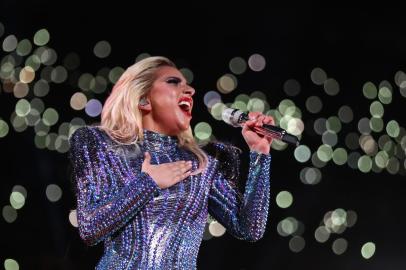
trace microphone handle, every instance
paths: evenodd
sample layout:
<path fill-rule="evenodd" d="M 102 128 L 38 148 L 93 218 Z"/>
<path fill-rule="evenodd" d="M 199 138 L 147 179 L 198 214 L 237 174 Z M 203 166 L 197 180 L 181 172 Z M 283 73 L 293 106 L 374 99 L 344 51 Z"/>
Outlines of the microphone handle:
<path fill-rule="evenodd" d="M 262 127 L 254 127 L 255 132 L 259 134 L 264 136 L 269 137 L 280 140 L 286 143 L 293 144 L 296 146 L 300 145 L 299 144 L 299 139 L 295 136 L 288 133 L 284 129 L 274 126 L 265 124 L 264 123 Z"/>

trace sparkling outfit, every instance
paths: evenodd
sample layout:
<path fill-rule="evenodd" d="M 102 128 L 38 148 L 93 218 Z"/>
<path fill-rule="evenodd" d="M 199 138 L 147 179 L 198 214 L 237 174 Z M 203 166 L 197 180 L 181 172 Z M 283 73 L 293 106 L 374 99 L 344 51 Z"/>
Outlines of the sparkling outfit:
<path fill-rule="evenodd" d="M 95 269 L 196 269 L 196 261 L 207 219 L 209 214 L 224 226 L 230 234 L 239 239 L 255 241 L 262 237 L 266 228 L 270 191 L 269 172 L 271 156 L 251 151 L 249 172 L 244 194 L 239 193 L 236 183 L 236 171 L 230 168 L 235 160 L 221 162 L 215 157 L 210 156 L 207 168 L 200 174 L 189 177 L 166 189 L 161 189 L 148 174 L 141 172 L 144 151 L 151 153 L 151 164 L 158 164 L 182 160 L 192 160 L 194 171 L 198 166 L 198 160 L 191 152 L 179 147 L 177 138 L 144 130 L 144 140 L 135 144 L 127 145 L 118 144 L 103 131 L 97 127 L 80 127 L 70 138 L 70 157 L 73 169 L 73 177 L 77 191 L 77 214 L 80 236 L 89 246 L 104 241 L 104 253 Z M 214 146 L 220 154 L 237 150 L 217 142 Z"/>

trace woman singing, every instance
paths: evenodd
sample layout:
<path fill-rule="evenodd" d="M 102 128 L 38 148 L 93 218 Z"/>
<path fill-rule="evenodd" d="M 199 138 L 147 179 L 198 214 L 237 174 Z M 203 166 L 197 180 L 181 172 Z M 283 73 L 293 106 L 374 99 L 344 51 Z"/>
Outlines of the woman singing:
<path fill-rule="evenodd" d="M 95 269 L 194 269 L 206 222 L 209 214 L 224 226 L 231 235 L 241 240 L 256 241 L 262 237 L 266 228 L 270 191 L 269 173 L 271 158 L 269 154 L 271 139 L 259 136 L 253 131 L 253 127 L 273 123 L 273 118 L 256 113 L 250 113 L 250 120 L 245 123 L 241 133 L 250 149 L 250 165 L 244 194 L 240 193 L 236 185 L 238 166 L 236 148 L 226 144 L 216 143 L 211 144 L 220 155 L 213 155 L 198 146 L 193 137 L 190 125 L 192 114 L 194 89 L 187 84 L 184 77 L 171 61 L 163 57 L 149 57 L 129 67 L 119 79 L 104 105 L 99 126 L 88 126 L 77 129 L 70 138 L 70 155 L 77 195 L 77 214 L 80 236 L 89 246 L 104 242 L 104 252 Z"/>

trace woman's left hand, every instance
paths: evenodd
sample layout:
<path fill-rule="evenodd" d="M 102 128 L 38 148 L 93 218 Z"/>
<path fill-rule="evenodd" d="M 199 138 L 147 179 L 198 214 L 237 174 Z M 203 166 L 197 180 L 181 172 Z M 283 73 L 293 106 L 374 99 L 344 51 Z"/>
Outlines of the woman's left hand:
<path fill-rule="evenodd" d="M 242 134 L 244 138 L 250 149 L 250 150 L 265 154 L 269 154 L 270 150 L 270 146 L 272 142 L 272 138 L 263 136 L 255 132 L 255 127 L 260 127 L 264 124 L 274 125 L 274 119 L 270 116 L 266 116 L 258 112 L 250 112 L 249 115 L 250 120 L 246 121 L 242 129 Z"/>

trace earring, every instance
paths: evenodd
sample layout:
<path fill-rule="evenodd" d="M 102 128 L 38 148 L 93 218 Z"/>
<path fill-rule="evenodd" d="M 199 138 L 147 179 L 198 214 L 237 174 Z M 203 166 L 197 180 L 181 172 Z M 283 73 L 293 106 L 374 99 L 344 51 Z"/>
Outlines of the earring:
<path fill-rule="evenodd" d="M 145 97 L 142 97 L 139 102 L 139 105 L 144 106 L 148 104 L 149 104 L 149 103 Z"/>

